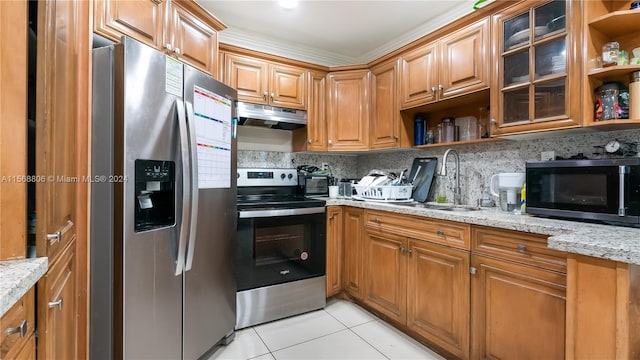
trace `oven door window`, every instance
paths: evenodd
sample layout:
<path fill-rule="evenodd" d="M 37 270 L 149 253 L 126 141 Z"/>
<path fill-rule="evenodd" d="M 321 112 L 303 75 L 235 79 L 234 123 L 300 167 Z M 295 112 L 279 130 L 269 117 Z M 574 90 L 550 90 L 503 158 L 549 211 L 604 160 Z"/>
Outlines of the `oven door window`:
<path fill-rule="evenodd" d="M 238 222 L 238 245 L 236 255 L 236 268 L 238 287 L 238 291 L 325 275 L 326 236 L 325 231 L 325 213 L 321 214 L 302 215 L 260 218 L 241 218 Z"/>

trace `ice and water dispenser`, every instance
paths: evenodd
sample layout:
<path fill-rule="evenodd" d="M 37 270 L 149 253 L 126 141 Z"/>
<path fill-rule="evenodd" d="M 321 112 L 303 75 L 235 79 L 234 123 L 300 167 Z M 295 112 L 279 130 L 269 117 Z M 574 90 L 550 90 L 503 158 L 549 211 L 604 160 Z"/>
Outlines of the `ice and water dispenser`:
<path fill-rule="evenodd" d="M 175 163 L 171 161 L 145 160 L 137 159 L 135 162 L 135 231 L 138 232 L 152 230 L 158 228 L 174 225 L 175 221 L 176 206 L 175 201 Z"/>

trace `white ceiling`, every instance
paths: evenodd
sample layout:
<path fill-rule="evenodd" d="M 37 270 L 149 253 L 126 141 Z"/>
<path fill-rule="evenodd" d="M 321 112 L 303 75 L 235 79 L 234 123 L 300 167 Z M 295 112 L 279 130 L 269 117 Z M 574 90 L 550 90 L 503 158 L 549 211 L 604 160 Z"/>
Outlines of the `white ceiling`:
<path fill-rule="evenodd" d="M 462 0 L 382 1 L 357 0 L 353 1 L 323 0 L 301 0 L 295 9 L 285 9 L 279 6 L 277 1 L 213 0 L 196 0 L 200 4 L 229 27 L 220 33 L 220 42 L 327 66 L 351 65 L 367 63 L 416 39 L 454 20 L 472 12 L 473 0 Z"/>

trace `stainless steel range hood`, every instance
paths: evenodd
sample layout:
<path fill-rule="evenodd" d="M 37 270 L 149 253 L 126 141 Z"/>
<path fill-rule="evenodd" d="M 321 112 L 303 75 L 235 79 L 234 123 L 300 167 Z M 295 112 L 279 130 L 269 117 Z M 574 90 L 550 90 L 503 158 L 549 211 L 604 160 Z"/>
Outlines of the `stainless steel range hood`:
<path fill-rule="evenodd" d="M 237 108 L 239 120 L 239 125 L 251 126 L 255 126 L 267 128 L 287 130 L 294 130 L 307 125 L 307 116 L 306 111 L 302 110 L 291 109 L 243 102 L 238 102 Z"/>

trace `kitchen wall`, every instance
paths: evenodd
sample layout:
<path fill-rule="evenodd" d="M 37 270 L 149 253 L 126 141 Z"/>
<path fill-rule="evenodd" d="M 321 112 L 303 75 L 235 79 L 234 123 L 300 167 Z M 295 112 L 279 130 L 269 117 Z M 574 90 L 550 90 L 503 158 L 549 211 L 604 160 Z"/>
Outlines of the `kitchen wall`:
<path fill-rule="evenodd" d="M 640 144 L 640 129 L 611 132 L 596 132 L 584 134 L 558 135 L 551 133 L 545 138 L 529 140 L 507 140 L 469 145 L 457 145 L 453 148 L 459 153 L 463 203 L 476 204 L 480 197 L 483 186 L 493 174 L 503 172 L 524 172 L 526 160 L 540 160 L 541 151 L 554 151 L 556 156 L 568 157 L 581 153 L 590 158 L 602 158 L 603 149 L 595 147 L 603 146 L 610 141 L 615 140 Z M 360 178 L 372 169 L 393 170 L 398 171 L 411 167 L 414 157 L 437 157 L 440 163 L 447 146 L 420 150 L 413 149 L 400 151 L 367 153 L 358 155 L 308 154 L 299 153 L 240 150 L 238 156 L 238 167 L 295 167 L 302 164 L 310 164 L 319 166 L 322 162 L 328 163 L 334 176 L 341 178 Z M 431 200 L 438 194 L 445 194 L 449 200 L 453 198 L 453 188 L 455 184 L 454 174 L 455 162 L 451 156 L 448 161 L 448 177 L 436 177 Z"/>

